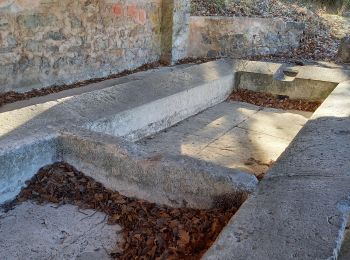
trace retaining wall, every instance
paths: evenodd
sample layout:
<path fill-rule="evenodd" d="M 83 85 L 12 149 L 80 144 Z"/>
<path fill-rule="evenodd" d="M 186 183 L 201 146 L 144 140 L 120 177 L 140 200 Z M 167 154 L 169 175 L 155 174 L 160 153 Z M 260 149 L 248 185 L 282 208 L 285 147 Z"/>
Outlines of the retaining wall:
<path fill-rule="evenodd" d="M 0 0 L 0 93 L 11 91 L 22 92 L 58 85 L 70 84 L 85 80 L 104 77 L 160 60 L 171 64 L 188 57 L 207 57 L 228 56 L 239 57 L 257 54 L 270 54 L 287 51 L 298 46 L 303 30 L 303 23 L 285 22 L 280 19 L 250 18 L 244 17 L 190 17 L 190 0 L 70 0 Z"/>
<path fill-rule="evenodd" d="M 19 92 L 27 91 L 36 88 L 71 83 L 92 78 L 104 77 L 124 70 L 138 67 L 144 64 L 159 60 L 161 53 L 161 0 L 135 1 L 121 0 L 0 0 L 0 93 L 12 90 Z"/>
<path fill-rule="evenodd" d="M 195 16 L 190 18 L 190 29 L 187 53 L 189 57 L 216 57 L 229 56 L 237 58 L 249 55 L 261 55 L 287 52 L 292 49 L 298 47 L 304 30 L 304 24 L 295 22 L 286 22 L 281 19 L 238 17 L 197 17 Z"/>

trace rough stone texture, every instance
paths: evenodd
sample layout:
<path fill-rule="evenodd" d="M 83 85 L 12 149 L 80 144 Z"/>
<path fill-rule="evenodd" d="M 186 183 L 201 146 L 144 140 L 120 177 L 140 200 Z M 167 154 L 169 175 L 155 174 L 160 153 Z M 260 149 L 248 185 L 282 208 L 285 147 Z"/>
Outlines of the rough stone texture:
<path fill-rule="evenodd" d="M 350 178 L 315 178 L 305 177 L 303 178 L 275 178 L 261 183 L 257 192 L 245 203 L 220 235 L 218 240 L 202 259 L 260 259 L 264 260 L 277 259 L 336 259 L 337 253 L 340 247 L 349 212 Z"/>
<path fill-rule="evenodd" d="M 190 13 L 191 9 L 190 0 L 163 0 L 162 9 L 162 61 L 172 64 L 176 63 L 179 60 L 183 59 L 187 57 L 187 44 L 189 35 Z"/>
<path fill-rule="evenodd" d="M 47 86 L 71 83 L 92 78 L 102 77 L 128 69 L 135 68 L 147 63 L 159 60 L 160 56 L 161 36 L 160 28 L 161 20 L 161 0 L 140 1 L 122 0 L 75 0 L 55 0 L 51 1 L 37 0 L 7 0 L 0 3 L 0 93 L 11 90 L 20 92 Z"/>
<path fill-rule="evenodd" d="M 2 259 L 12 260 L 17 259 L 62 259 L 66 260 L 77 259 L 81 260 L 94 259 L 105 260 L 110 259 L 108 254 L 115 249 L 118 240 L 123 238 L 116 233 L 121 232 L 121 228 L 117 225 L 113 226 L 107 224 L 107 219 L 105 214 L 91 210 L 83 210 L 71 205 L 64 205 L 60 206 L 49 204 L 41 206 L 30 202 L 26 202 L 5 213 L 0 213 L 0 254 Z"/>
<path fill-rule="evenodd" d="M 344 37 L 341 42 L 340 45 L 338 53 L 338 57 L 344 62 L 346 63 L 350 63 L 350 36 L 346 36 L 348 37 Z"/>
<path fill-rule="evenodd" d="M 21 188 L 25 185 L 25 181 L 31 178 L 42 166 L 53 163 L 59 160 L 59 157 L 57 153 L 57 141 L 56 139 L 57 135 L 41 133 L 38 135 L 27 138 L 25 137 L 20 140 L 14 140 L 8 145 L 4 145 L 0 146 L 0 177 L 1 181 L 0 190 L 0 204 L 13 198 L 20 192 Z"/>
<path fill-rule="evenodd" d="M 228 56 L 237 58 L 249 55 L 258 55 L 273 54 L 281 52 L 285 52 L 298 47 L 304 28 L 304 24 L 293 22 L 285 22 L 279 19 L 250 18 L 244 17 L 191 17 L 190 22 L 190 34 L 187 53 L 188 57 L 217 57 Z"/>
<path fill-rule="evenodd" d="M 149 152 L 161 154 L 166 153 L 186 155 L 195 158 L 213 163 L 217 165 L 253 173 L 259 176 L 266 172 L 269 168 L 270 161 L 275 161 L 286 148 L 306 122 L 312 113 L 306 113 L 303 115 L 276 109 L 269 109 L 239 102 L 224 102 L 184 121 L 164 131 L 149 138 L 145 138 L 137 143 L 141 145 Z"/>
<path fill-rule="evenodd" d="M 350 177 L 349 173 L 350 165 L 349 127 L 350 109 L 349 105 L 350 95 L 350 80 L 340 84 L 325 101 L 298 135 L 292 144 L 269 172 L 259 186 L 258 190 L 249 198 L 222 233 L 212 248 L 207 253 L 203 259 L 337 259 L 343 240 L 350 210 Z"/>
<path fill-rule="evenodd" d="M 173 26 L 173 31 L 172 62 L 175 63 L 177 61 L 188 57 L 186 52 L 189 33 L 190 15 L 191 9 L 190 0 L 176 0 L 174 3 Z"/>

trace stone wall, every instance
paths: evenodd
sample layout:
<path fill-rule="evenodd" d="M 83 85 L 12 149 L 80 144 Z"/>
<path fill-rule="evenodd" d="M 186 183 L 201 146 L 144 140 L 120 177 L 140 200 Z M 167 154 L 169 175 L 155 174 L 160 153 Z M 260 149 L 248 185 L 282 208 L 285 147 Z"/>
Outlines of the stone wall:
<path fill-rule="evenodd" d="M 190 28 L 187 53 L 189 57 L 212 57 L 229 56 L 237 58 L 241 57 L 245 57 L 249 55 L 259 55 L 280 53 L 287 52 L 293 48 L 297 48 L 303 33 L 304 27 L 303 23 L 289 22 L 285 22 L 281 19 L 277 19 L 238 17 L 191 17 L 190 22 Z"/>
<path fill-rule="evenodd" d="M 168 63 L 173 64 L 182 59 L 187 58 L 187 45 L 189 29 L 190 17 L 191 6 L 189 0 L 163 0 L 162 17 L 162 61 Z"/>
<path fill-rule="evenodd" d="M 22 92 L 57 85 L 70 84 L 88 79 L 104 77 L 160 60 L 173 64 L 179 60 L 189 57 L 207 57 L 228 56 L 239 57 L 257 54 L 269 54 L 288 51 L 289 49 L 298 47 L 303 30 L 302 24 L 273 19 L 237 17 L 190 17 L 190 0 L 23 0 L 0 0 L 0 93 L 11 91 Z"/>
<path fill-rule="evenodd" d="M 161 55 L 161 16 L 162 0 L 14 0 L 0 0 L 0 93 L 12 90 L 20 92 L 42 87 L 72 83 L 83 80 L 107 76 L 128 69 L 135 68 L 147 63 L 158 61 Z"/>

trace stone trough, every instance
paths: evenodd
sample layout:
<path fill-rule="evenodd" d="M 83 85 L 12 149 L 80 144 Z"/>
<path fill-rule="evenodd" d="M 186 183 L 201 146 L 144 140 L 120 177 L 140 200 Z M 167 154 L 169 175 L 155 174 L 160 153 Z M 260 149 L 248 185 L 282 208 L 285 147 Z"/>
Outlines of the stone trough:
<path fill-rule="evenodd" d="M 297 258 L 308 259 L 337 257 L 344 236 L 349 210 L 349 162 L 350 72 L 339 68 L 295 67 L 279 64 L 238 60 L 219 60 L 213 62 L 167 71 L 155 71 L 139 80 L 132 80 L 92 91 L 32 105 L 9 110 L 0 114 L 0 204 L 12 200 L 41 167 L 60 161 L 66 162 L 110 188 L 128 196 L 177 207 L 212 208 L 224 200 L 228 203 L 241 203 L 240 199 L 249 197 L 204 258 L 209 259 L 282 259 Z M 170 127 L 201 112 L 208 113 L 223 103 L 235 88 L 248 89 L 280 95 L 286 95 L 293 99 L 325 101 L 309 121 L 305 115 L 299 127 L 291 132 L 290 137 L 276 157 L 277 161 L 260 184 L 255 176 L 241 167 L 224 165 L 215 161 L 172 151 L 150 149 L 143 141 L 149 138 L 156 139 L 161 130 L 172 131 Z M 223 123 L 224 134 L 235 128 L 250 133 L 265 130 L 243 126 L 250 120 L 260 120 L 251 115 L 228 127 Z M 266 136 L 278 138 L 280 126 L 276 125 L 275 129 L 267 128 Z M 291 118 L 299 118 L 300 114 L 293 113 Z M 257 108 L 258 112 L 263 113 L 262 108 Z M 288 115 L 281 114 L 280 119 Z"/>

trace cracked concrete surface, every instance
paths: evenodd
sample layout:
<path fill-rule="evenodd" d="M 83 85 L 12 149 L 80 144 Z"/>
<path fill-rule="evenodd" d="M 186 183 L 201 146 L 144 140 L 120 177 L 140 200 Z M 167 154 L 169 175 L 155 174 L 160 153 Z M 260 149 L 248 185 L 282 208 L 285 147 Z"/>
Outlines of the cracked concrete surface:
<path fill-rule="evenodd" d="M 271 162 L 276 160 L 286 148 L 307 121 L 312 114 L 307 112 L 286 111 L 278 109 L 264 108 L 241 102 L 224 102 L 182 122 L 175 126 L 161 133 L 157 134 L 152 137 L 143 139 L 138 143 L 150 152 L 155 153 L 171 152 L 173 154 L 179 154 L 186 155 L 226 167 L 231 168 L 237 168 L 241 170 L 259 175 L 266 172 L 270 166 Z"/>
<path fill-rule="evenodd" d="M 109 259 L 109 254 L 115 247 L 120 238 L 121 227 L 117 225 L 112 226 L 107 224 L 107 217 L 105 214 L 91 210 L 81 210 L 74 206 L 70 205 L 65 205 L 58 207 L 52 204 L 38 205 L 31 202 L 25 202 L 6 213 L 0 213 L 0 253 L 1 259 L 13 260 L 30 259 L 86 259 Z"/>

